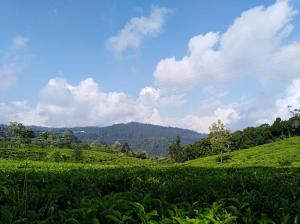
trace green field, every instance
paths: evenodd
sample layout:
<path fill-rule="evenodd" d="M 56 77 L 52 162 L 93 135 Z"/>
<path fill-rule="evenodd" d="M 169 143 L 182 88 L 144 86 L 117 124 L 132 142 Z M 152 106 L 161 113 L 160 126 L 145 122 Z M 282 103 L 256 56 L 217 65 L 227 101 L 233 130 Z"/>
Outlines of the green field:
<path fill-rule="evenodd" d="M 225 164 L 219 164 L 217 155 L 201 158 L 181 164 L 161 164 L 147 160 L 132 158 L 117 154 L 89 151 L 84 151 L 84 163 L 74 162 L 54 162 L 52 154 L 57 150 L 71 159 L 71 151 L 67 149 L 44 150 L 36 149 L 26 149 L 4 150 L 0 157 L 0 223 L 300 223 L 300 171 L 299 164 L 300 136 L 257 147 L 225 154 Z"/>
<path fill-rule="evenodd" d="M 300 167 L 300 137 L 294 137 L 267 144 L 247 149 L 240 150 L 224 154 L 225 161 L 224 164 L 218 163 L 219 155 L 208 156 L 204 158 L 201 158 L 187 162 L 187 164 L 194 166 L 207 167 L 254 167 L 260 166 L 265 167 L 280 167 L 285 166 L 296 167 Z"/>

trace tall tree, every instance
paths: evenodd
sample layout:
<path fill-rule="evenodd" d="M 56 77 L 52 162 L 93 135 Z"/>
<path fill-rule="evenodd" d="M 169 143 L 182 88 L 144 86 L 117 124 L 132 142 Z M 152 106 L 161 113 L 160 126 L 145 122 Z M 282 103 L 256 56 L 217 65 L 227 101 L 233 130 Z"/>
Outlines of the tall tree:
<path fill-rule="evenodd" d="M 209 129 L 210 130 L 209 137 L 211 145 L 212 150 L 216 152 L 220 153 L 221 157 L 221 163 L 223 163 L 223 152 L 227 151 L 229 150 L 230 140 L 230 134 L 229 130 L 227 130 L 225 126 L 221 121 L 221 120 L 216 121 L 218 122 L 213 123 Z"/>
<path fill-rule="evenodd" d="M 181 143 L 181 139 L 179 135 L 177 135 L 175 141 L 171 144 L 169 145 L 169 149 L 168 153 L 170 157 L 174 159 L 176 162 L 180 160 L 180 156 L 182 149 Z"/>
<path fill-rule="evenodd" d="M 129 145 L 128 142 L 126 142 L 122 145 L 121 150 L 121 152 L 126 153 L 130 152 L 130 150 L 131 150 Z"/>
<path fill-rule="evenodd" d="M 11 122 L 9 126 L 9 130 L 20 143 L 30 143 L 32 138 L 34 138 L 34 133 L 32 129 L 28 127 L 25 127 L 22 123 L 12 122 Z"/>
<path fill-rule="evenodd" d="M 69 129 L 65 131 L 64 134 L 64 145 L 65 147 L 69 147 L 70 148 L 74 138 L 74 134 L 72 130 Z"/>

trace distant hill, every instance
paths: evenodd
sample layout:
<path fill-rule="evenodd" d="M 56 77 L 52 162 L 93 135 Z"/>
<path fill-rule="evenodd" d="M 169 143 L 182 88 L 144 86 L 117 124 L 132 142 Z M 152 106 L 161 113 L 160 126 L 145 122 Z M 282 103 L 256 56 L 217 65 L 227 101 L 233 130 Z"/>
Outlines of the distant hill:
<path fill-rule="evenodd" d="M 177 135 L 180 135 L 183 144 L 188 144 L 193 143 L 202 138 L 207 137 L 207 134 L 200 134 L 194 131 L 179 128 L 159 126 L 159 125 L 144 124 L 135 122 L 131 122 L 126 124 L 116 124 L 111 126 L 105 127 L 78 127 L 70 128 L 74 133 L 77 139 L 81 142 L 89 142 L 97 140 L 104 144 L 112 144 L 117 140 L 121 142 L 121 143 L 128 142 L 132 149 L 145 149 L 150 156 L 163 155 L 167 154 L 168 145 L 174 141 Z M 35 126 L 31 126 L 35 132 L 38 132 L 46 130 L 50 130 L 58 134 L 62 134 L 67 128 L 51 128 Z M 2 125 L 0 128 L 0 132 L 7 127 Z"/>

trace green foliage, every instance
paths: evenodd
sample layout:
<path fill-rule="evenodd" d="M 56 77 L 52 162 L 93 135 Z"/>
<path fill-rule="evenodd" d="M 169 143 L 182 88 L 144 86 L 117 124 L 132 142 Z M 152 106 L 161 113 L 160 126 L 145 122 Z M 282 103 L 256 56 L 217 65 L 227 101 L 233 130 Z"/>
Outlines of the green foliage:
<path fill-rule="evenodd" d="M 179 162 L 183 161 L 182 154 L 183 147 L 181 145 L 181 139 L 179 135 L 177 135 L 176 139 L 173 143 L 169 145 L 169 149 L 168 153 L 169 155 L 174 161 Z"/>
<path fill-rule="evenodd" d="M 278 163 L 279 165 L 284 167 L 287 166 L 291 166 L 294 160 L 294 158 L 290 157 L 283 157 L 278 159 Z"/>
<path fill-rule="evenodd" d="M 23 149 L 5 150 L 8 155 L 21 156 L 20 152 L 24 151 L 32 156 L 43 151 L 52 160 L 47 160 L 42 156 L 36 156 L 36 161 L 12 158 L 0 159 L 0 222 L 7 223 L 143 223 L 257 223 L 295 223 L 299 216 L 300 196 L 300 160 L 299 153 L 300 137 L 296 137 L 254 148 L 227 153 L 223 158 L 226 162 L 220 167 L 216 166 L 216 160 L 220 156 L 214 155 L 181 164 L 172 164 L 162 165 L 134 158 L 122 157 L 122 162 L 118 161 L 120 154 L 107 153 L 90 150 L 82 150 L 84 163 L 63 162 L 63 157 L 67 158 L 71 156 L 74 149 Z M 284 169 L 278 162 L 278 158 L 294 158 L 290 165 L 284 164 Z M 91 162 L 93 158 L 110 159 L 112 165 L 100 165 L 99 160 Z M 0 155 L 3 155 L 0 148 Z"/>
<path fill-rule="evenodd" d="M 50 158 L 54 160 L 56 162 L 63 162 L 67 161 L 67 157 L 59 151 L 57 150 L 55 150 L 52 154 Z"/>
<path fill-rule="evenodd" d="M 29 223 L 167 223 L 265 223 L 267 219 L 269 223 L 293 223 L 299 213 L 300 197 L 299 181 L 300 177 L 298 168 L 290 169 L 255 168 L 239 169 L 231 168 L 211 169 L 187 166 L 125 167 L 85 167 L 75 164 L 71 167 L 64 166 L 63 163 L 44 164 L 44 168 L 39 164 L 21 162 L 15 167 L 12 162 L 6 168 L 0 164 L 0 218 L 1 222 L 16 223 L 21 221 Z"/>
<path fill-rule="evenodd" d="M 224 153 L 224 157 L 230 156 L 230 159 L 225 162 L 221 167 L 281 167 L 280 163 L 285 165 L 285 161 L 290 161 L 292 162 L 291 166 L 300 167 L 300 137 L 292 137 L 287 139 L 281 140 L 271 143 L 246 149 L 233 151 L 228 153 Z M 186 163 L 194 166 L 209 167 L 218 167 L 222 165 L 215 162 L 220 160 L 219 155 L 213 155 L 211 156 L 201 157 L 190 161 Z M 284 161 L 282 162 L 278 161 Z"/>
<path fill-rule="evenodd" d="M 212 124 L 210 128 L 209 127 L 210 132 L 208 137 L 210 141 L 212 150 L 215 152 L 222 154 L 220 155 L 221 163 L 223 162 L 222 157 L 223 159 L 223 152 L 228 151 L 229 151 L 230 139 L 230 133 L 226 128 L 224 124 L 219 120 L 218 121 L 218 122 Z"/>
<path fill-rule="evenodd" d="M 120 151 L 123 153 L 129 153 L 131 150 L 129 145 L 128 142 L 125 142 L 122 146 Z"/>
<path fill-rule="evenodd" d="M 121 151 L 122 145 L 119 141 L 115 141 L 112 146 L 112 149 L 116 151 Z"/>
<path fill-rule="evenodd" d="M 20 144 L 24 143 L 26 144 L 31 143 L 31 139 L 34 138 L 34 133 L 32 129 L 24 126 L 23 124 L 15 122 L 11 122 L 9 127 L 9 131 L 12 133 L 15 138 L 16 142 Z"/>
<path fill-rule="evenodd" d="M 64 146 L 68 148 L 71 148 L 72 143 L 74 139 L 74 134 L 72 130 L 69 129 L 65 131 L 64 134 Z"/>
<path fill-rule="evenodd" d="M 101 140 L 102 145 L 111 145 L 118 140 L 122 145 L 127 141 L 132 150 L 137 150 L 141 149 L 146 150 L 147 154 L 152 157 L 154 156 L 165 155 L 167 154 L 168 146 L 170 144 L 175 140 L 176 135 L 180 135 L 183 144 L 191 144 L 207 135 L 202 134 L 189 130 L 177 128 L 165 127 L 154 125 L 132 122 L 127 124 L 118 124 L 106 127 L 85 127 L 71 128 L 74 134 L 74 142 L 90 143 L 94 141 Z M 52 128 L 54 129 L 39 127 L 33 127 L 33 130 L 38 133 L 50 130 L 58 136 L 63 136 L 66 128 Z M 58 147 L 57 145 L 54 147 Z M 1 124 L 0 129 L 1 131 Z"/>
<path fill-rule="evenodd" d="M 241 131 L 237 131 L 233 132 L 230 136 L 229 143 L 229 147 L 230 151 L 233 151 L 241 149 L 246 149 L 252 147 L 257 146 L 287 138 L 294 136 L 300 136 L 300 116 L 299 109 L 293 109 L 292 111 L 290 107 L 291 113 L 291 118 L 287 120 L 281 120 L 281 118 L 276 118 L 276 119 L 271 126 L 267 124 L 263 124 L 257 127 L 248 127 Z M 212 145 L 209 138 L 205 139 L 202 139 L 197 142 L 191 146 L 196 153 L 194 155 L 201 157 L 206 156 L 214 152 Z"/>

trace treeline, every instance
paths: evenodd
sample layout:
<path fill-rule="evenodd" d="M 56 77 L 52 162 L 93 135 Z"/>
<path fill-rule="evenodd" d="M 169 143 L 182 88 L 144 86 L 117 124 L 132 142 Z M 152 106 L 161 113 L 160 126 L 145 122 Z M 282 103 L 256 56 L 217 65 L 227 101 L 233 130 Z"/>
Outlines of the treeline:
<path fill-rule="evenodd" d="M 82 160 L 82 150 L 93 150 L 112 153 L 120 153 L 127 156 L 145 159 L 148 157 L 146 151 L 140 150 L 132 150 L 127 142 L 122 144 L 118 141 L 116 141 L 111 145 L 105 145 L 100 142 L 96 140 L 88 143 L 81 142 L 74 134 L 74 133 L 71 129 L 67 129 L 62 133 L 56 133 L 48 130 L 36 132 L 34 132 L 32 128 L 24 126 L 22 123 L 13 122 L 12 121 L 8 127 L 8 131 L 2 126 L 0 126 L 0 149 L 3 148 L 49 148 L 47 149 L 56 148 L 66 148 L 73 149 L 75 158 L 78 161 Z"/>
<path fill-rule="evenodd" d="M 74 141 L 77 143 L 85 143 L 89 144 L 95 141 L 99 142 L 103 145 L 111 145 L 118 141 L 122 144 L 128 143 L 131 149 L 134 151 L 142 149 L 145 150 L 150 157 L 166 155 L 168 151 L 168 146 L 176 139 L 176 135 L 180 135 L 183 144 L 191 144 L 202 138 L 208 136 L 205 134 L 200 134 L 194 131 L 184 129 L 147 124 L 144 124 L 135 122 L 131 122 L 126 124 L 117 124 L 105 127 L 84 127 L 62 128 L 51 128 L 36 126 L 31 127 L 37 136 L 41 133 L 48 131 L 55 133 L 57 137 L 55 147 L 60 147 L 65 131 L 72 130 L 74 134 Z M 9 136 L 11 135 L 8 130 L 8 126 L 0 124 L 0 136 Z M 48 144 L 42 137 L 39 144 L 40 145 L 44 142 L 46 148 Z M 49 143 L 53 144 L 53 140 Z"/>
<path fill-rule="evenodd" d="M 282 120 L 281 118 L 277 118 L 271 125 L 267 124 L 263 124 L 257 127 L 248 127 L 241 131 L 236 131 L 228 135 L 227 139 L 223 140 L 223 145 L 217 150 L 212 144 L 212 136 L 211 134 L 206 138 L 200 140 L 193 144 L 186 145 L 182 145 L 179 136 L 177 138 L 175 142 L 169 146 L 169 156 L 177 162 L 182 162 L 200 157 L 205 156 L 212 154 L 216 154 L 223 151 L 232 151 L 242 149 L 246 149 L 251 147 L 258 146 L 263 144 L 270 143 L 277 140 L 287 138 L 294 136 L 300 136 L 300 109 L 290 110 L 291 116 L 288 120 Z"/>

